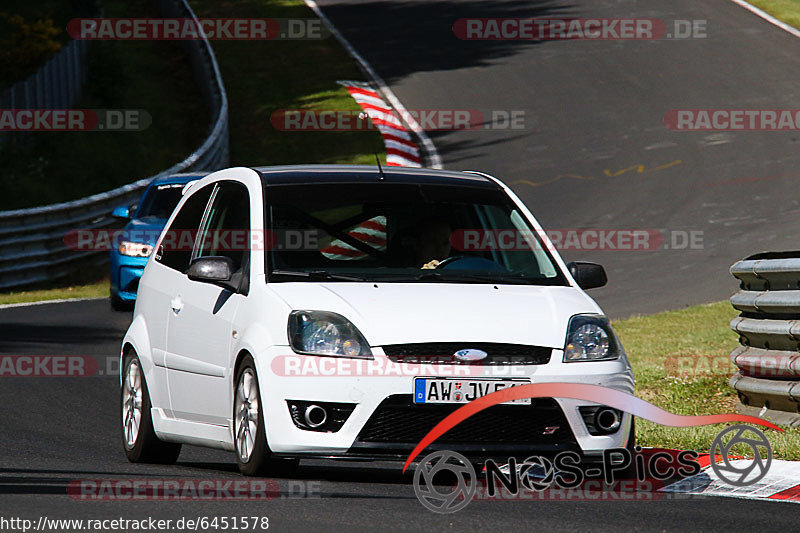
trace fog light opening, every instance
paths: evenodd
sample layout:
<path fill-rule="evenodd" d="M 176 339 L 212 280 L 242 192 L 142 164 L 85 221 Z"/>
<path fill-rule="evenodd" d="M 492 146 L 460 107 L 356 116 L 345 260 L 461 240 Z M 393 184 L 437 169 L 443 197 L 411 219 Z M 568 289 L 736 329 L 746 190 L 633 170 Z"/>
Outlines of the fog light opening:
<path fill-rule="evenodd" d="M 328 417 L 327 412 L 324 408 L 318 405 L 309 405 L 304 412 L 304 422 L 311 428 L 317 428 L 326 423 Z"/>
<path fill-rule="evenodd" d="M 605 408 L 598 410 L 595 416 L 595 424 L 597 428 L 602 430 L 602 431 L 611 433 L 619 429 L 621 422 L 621 418 L 618 412 L 612 409 Z"/>

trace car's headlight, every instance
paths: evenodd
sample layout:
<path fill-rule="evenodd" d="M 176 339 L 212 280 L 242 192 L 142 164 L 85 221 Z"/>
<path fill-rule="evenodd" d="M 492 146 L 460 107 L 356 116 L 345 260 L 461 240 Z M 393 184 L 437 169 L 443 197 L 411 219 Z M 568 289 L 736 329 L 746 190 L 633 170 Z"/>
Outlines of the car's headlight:
<path fill-rule="evenodd" d="M 121 241 L 118 248 L 119 253 L 126 256 L 139 257 L 149 257 L 153 250 L 153 246 L 149 244 L 126 241 Z"/>
<path fill-rule="evenodd" d="M 372 358 L 370 347 L 358 329 L 348 320 L 339 314 L 323 311 L 309 311 L 300 310 L 291 312 L 288 322 L 288 336 L 291 347 L 296 353 L 307 354 L 361 358 Z"/>
<path fill-rule="evenodd" d="M 571 317 L 567 331 L 566 341 L 564 351 L 564 362 L 576 362 L 612 360 L 620 357 L 620 347 L 619 342 L 607 318 L 599 315 L 576 315 Z"/>

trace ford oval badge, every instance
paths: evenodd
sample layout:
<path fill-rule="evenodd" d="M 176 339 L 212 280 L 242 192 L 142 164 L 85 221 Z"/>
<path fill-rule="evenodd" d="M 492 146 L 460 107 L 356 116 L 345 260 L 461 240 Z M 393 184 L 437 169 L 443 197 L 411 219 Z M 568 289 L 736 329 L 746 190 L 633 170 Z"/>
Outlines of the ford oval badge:
<path fill-rule="evenodd" d="M 488 355 L 488 353 L 484 351 L 476 349 L 464 349 L 456 351 L 454 355 L 457 360 L 467 362 L 479 361 L 485 359 Z"/>

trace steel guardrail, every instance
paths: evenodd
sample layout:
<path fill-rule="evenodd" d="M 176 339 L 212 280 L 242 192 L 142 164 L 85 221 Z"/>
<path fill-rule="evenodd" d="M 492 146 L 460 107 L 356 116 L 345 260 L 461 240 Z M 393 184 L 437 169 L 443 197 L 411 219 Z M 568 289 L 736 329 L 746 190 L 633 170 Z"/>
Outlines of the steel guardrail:
<path fill-rule="evenodd" d="M 203 39 L 179 41 L 187 52 L 195 78 L 201 87 L 205 102 L 212 117 L 208 135 L 200 146 L 183 160 L 157 174 L 106 192 L 67 202 L 32 208 L 0 212 L 0 289 L 18 288 L 64 277 L 87 266 L 102 264 L 108 261 L 108 251 L 76 251 L 68 249 L 63 239 L 70 230 L 111 227 L 116 221 L 109 216 L 114 207 L 135 202 L 145 187 L 154 179 L 172 174 L 193 171 L 211 171 L 229 166 L 229 150 L 228 101 L 218 64 L 209 40 Z M 154 3 L 162 16 L 198 19 L 186 0 L 158 0 Z"/>
<path fill-rule="evenodd" d="M 800 251 L 794 252 L 769 252 L 757 254 L 744 259 L 731 266 L 730 272 L 740 283 L 740 290 L 730 298 L 731 305 L 742 313 L 731 321 L 731 329 L 739 335 L 740 346 L 731 353 L 731 361 L 738 367 L 738 372 L 731 377 L 730 384 L 736 391 L 743 405 L 793 413 L 800 413 Z"/>
<path fill-rule="evenodd" d="M 0 93 L 0 109 L 64 109 L 71 108 L 79 97 L 86 78 L 87 69 L 86 62 L 89 41 L 81 40 L 72 40 L 55 53 L 44 65 L 26 79 L 15 83 Z M 0 143 L 8 141 L 10 132 L 0 138 Z M 26 132 L 16 135 L 31 135 Z"/>

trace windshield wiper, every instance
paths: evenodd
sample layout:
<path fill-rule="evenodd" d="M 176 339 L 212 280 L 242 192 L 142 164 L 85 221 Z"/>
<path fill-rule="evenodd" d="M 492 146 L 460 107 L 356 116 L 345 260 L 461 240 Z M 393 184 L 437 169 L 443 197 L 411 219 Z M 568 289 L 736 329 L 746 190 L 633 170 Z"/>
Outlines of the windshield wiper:
<path fill-rule="evenodd" d="M 539 284 L 540 279 L 526 277 L 522 275 L 514 274 L 507 274 L 499 273 L 495 274 L 487 273 L 483 274 L 460 272 L 453 272 L 430 270 L 414 277 L 415 280 L 423 281 L 426 280 L 436 280 L 456 282 L 478 282 L 499 283 L 501 284 L 510 282 L 524 284 Z"/>
<path fill-rule="evenodd" d="M 301 271 L 282 270 L 274 270 L 270 273 L 270 277 L 277 276 L 277 277 L 294 278 L 299 278 L 309 280 L 323 280 L 346 281 L 356 281 L 358 282 L 369 281 L 362 277 L 344 274 L 337 274 L 331 273 L 325 270 Z"/>
<path fill-rule="evenodd" d="M 484 274 L 442 271 L 433 269 L 427 269 L 419 274 L 407 276 L 399 275 L 383 275 L 369 278 L 348 274 L 332 273 L 326 270 L 297 271 L 291 270 L 273 270 L 270 274 L 270 278 L 299 279 L 310 281 L 344 281 L 359 282 L 374 281 L 378 282 L 385 281 L 401 282 L 406 281 L 431 281 L 473 283 L 510 283 L 532 285 L 550 285 L 554 283 L 548 278 L 531 278 L 516 274 Z"/>
<path fill-rule="evenodd" d="M 429 280 L 457 282 L 484 282 L 495 283 L 500 281 L 501 276 L 486 274 L 475 274 L 469 273 L 440 271 L 432 269 L 414 276 L 414 280 L 422 281 Z"/>

